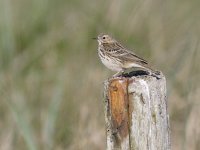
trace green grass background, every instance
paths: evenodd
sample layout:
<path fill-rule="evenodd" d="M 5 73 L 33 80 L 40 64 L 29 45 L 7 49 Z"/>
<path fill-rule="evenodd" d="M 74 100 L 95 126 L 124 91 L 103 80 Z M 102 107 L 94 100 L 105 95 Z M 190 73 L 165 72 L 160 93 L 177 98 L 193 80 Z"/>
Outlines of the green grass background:
<path fill-rule="evenodd" d="M 122 43 L 139 55 L 144 57 L 156 68 L 162 71 L 166 76 L 167 80 L 168 102 L 170 118 L 172 150 L 196 150 L 200 149 L 200 103 L 199 99 L 200 95 L 200 18 L 199 0 L 123 0 L 104 0 L 100 1 L 90 0 L 28 0 L 0 0 L 0 150 L 7 150 L 104 150 L 106 146 L 105 128 L 102 96 L 103 90 L 103 81 L 114 73 L 105 68 L 100 62 L 97 55 L 97 42 L 91 39 L 101 33 L 107 33 L 112 35 Z"/>

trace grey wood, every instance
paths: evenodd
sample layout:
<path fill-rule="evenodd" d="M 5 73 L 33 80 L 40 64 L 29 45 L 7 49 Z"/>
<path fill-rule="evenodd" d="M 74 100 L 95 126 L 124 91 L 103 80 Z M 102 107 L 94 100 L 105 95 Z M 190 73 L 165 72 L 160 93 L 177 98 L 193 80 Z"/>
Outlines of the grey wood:
<path fill-rule="evenodd" d="M 104 82 L 105 118 L 106 122 L 107 144 L 107 150 L 170 150 L 170 137 L 169 120 L 169 116 L 167 110 L 166 85 L 166 81 L 165 76 L 161 74 L 160 79 L 147 75 L 143 76 L 136 76 L 124 78 L 125 77 L 118 77 L 107 80 Z"/>

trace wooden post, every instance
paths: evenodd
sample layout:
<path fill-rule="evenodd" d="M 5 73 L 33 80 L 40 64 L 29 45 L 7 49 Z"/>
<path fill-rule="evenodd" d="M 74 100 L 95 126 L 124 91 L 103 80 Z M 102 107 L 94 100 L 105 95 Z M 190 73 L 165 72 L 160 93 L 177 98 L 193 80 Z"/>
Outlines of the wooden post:
<path fill-rule="evenodd" d="M 113 78 L 104 82 L 105 92 L 104 90 L 105 108 L 105 114 L 107 134 L 107 150 L 170 150 L 169 117 L 167 111 L 166 86 L 166 81 L 164 76 L 160 75 L 160 79 L 150 76 L 146 75 L 144 76 L 120 77 Z"/>

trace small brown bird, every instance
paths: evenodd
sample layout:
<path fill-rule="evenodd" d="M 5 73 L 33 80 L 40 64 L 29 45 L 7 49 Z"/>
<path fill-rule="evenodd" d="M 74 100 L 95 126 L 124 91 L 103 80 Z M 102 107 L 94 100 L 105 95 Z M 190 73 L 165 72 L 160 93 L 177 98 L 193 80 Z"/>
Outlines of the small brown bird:
<path fill-rule="evenodd" d="M 133 68 L 138 68 L 141 70 L 147 71 L 150 75 L 156 76 L 157 74 L 157 72 L 151 69 L 149 66 L 147 61 L 133 53 L 133 52 L 128 50 L 124 47 L 118 42 L 110 36 L 105 34 L 100 34 L 97 39 L 98 43 L 98 54 L 103 64 L 108 68 L 114 71 L 118 71 L 117 72 L 114 76 L 118 76 L 123 73 L 126 69 Z"/>

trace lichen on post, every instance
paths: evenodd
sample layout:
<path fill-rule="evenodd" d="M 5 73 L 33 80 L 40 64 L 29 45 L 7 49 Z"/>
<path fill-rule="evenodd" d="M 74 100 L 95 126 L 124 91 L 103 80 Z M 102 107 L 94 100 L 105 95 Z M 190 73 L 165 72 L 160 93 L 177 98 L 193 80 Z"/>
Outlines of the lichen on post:
<path fill-rule="evenodd" d="M 107 149 L 110 150 L 170 150 L 169 119 L 167 110 L 166 89 L 166 81 L 164 76 L 161 74 L 159 79 L 148 75 L 144 75 L 142 76 L 122 77 L 118 77 L 106 80 L 104 85 L 105 87 L 104 95 L 105 99 L 105 114 L 107 134 Z"/>

